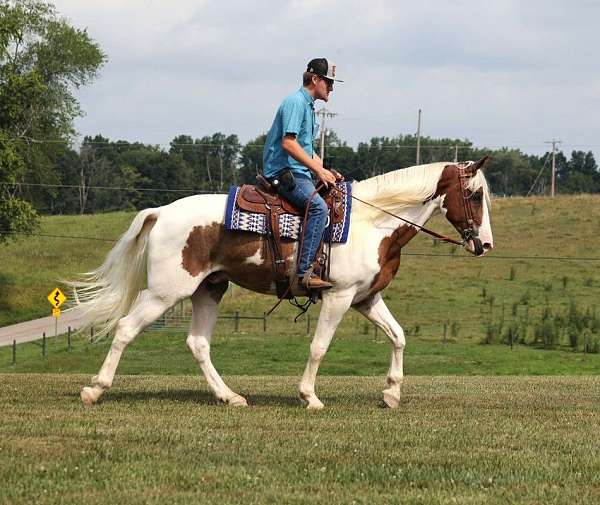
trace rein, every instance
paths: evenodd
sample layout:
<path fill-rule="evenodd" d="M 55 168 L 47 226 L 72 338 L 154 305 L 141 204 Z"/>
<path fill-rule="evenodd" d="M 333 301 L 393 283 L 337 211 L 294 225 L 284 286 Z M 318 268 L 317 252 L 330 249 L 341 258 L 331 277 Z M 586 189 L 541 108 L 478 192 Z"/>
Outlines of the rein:
<path fill-rule="evenodd" d="M 457 163 L 459 183 L 461 188 L 461 193 L 463 206 L 467 227 L 462 234 L 462 240 L 460 241 L 436 232 L 393 213 L 383 209 L 371 203 L 365 201 L 332 185 L 332 189 L 379 211 L 402 221 L 433 237 L 438 240 L 463 247 L 469 240 L 475 238 L 473 213 L 469 202 L 469 198 L 466 181 L 472 176 L 465 170 L 474 162 L 467 162 L 465 163 Z"/>
<path fill-rule="evenodd" d="M 363 200 L 347 192 L 332 185 L 331 189 L 384 213 L 402 221 L 433 237 L 438 240 L 463 247 L 470 239 L 478 240 L 473 228 L 474 222 L 472 210 L 469 201 L 468 191 L 466 181 L 472 176 L 466 170 L 473 162 L 457 163 L 459 183 L 461 188 L 461 193 L 463 206 L 467 228 L 462 232 L 463 239 L 460 241 L 436 232 L 377 206 L 369 202 Z M 280 304 L 291 289 L 293 283 L 290 283 L 284 294 L 270 310 L 264 316 L 269 316 Z M 296 319 L 306 312 L 313 300 L 309 300 L 305 305 L 295 305 L 303 311 L 296 318 Z M 297 252 L 298 258 L 303 245 L 305 226 L 303 226 L 301 238 Z M 317 194 L 319 190 L 323 187 L 324 183 L 320 183 L 316 188 L 310 198 L 310 201 Z M 309 201 L 304 213 L 304 224 L 306 221 L 310 205 Z"/>
<path fill-rule="evenodd" d="M 381 208 L 375 205 L 365 201 L 338 188 L 334 187 L 333 189 L 354 199 L 381 212 L 403 221 L 408 224 L 417 228 L 421 231 L 439 240 L 461 246 L 464 246 L 465 241 L 459 241 L 457 240 L 438 233 L 398 215 Z"/>

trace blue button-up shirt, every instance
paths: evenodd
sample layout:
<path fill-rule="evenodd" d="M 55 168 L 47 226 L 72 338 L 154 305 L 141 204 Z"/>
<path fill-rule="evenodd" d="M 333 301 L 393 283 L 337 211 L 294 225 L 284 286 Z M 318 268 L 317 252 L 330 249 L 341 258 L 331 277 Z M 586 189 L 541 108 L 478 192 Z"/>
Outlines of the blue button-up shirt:
<path fill-rule="evenodd" d="M 303 86 L 298 91 L 285 98 L 277 111 L 272 125 L 267 136 L 263 153 L 263 172 L 266 177 L 273 177 L 288 166 L 294 173 L 307 177 L 311 177 L 311 171 L 286 153 L 282 147 L 282 139 L 287 134 L 294 134 L 297 141 L 309 157 L 313 158 L 313 141 L 319 132 L 314 110 L 314 100 Z"/>

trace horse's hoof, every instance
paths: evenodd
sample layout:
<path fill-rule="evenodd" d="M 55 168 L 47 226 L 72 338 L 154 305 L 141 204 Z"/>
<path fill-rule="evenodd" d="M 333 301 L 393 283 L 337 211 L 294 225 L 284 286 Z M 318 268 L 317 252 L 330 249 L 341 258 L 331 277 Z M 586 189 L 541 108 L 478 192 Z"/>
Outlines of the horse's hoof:
<path fill-rule="evenodd" d="M 312 393 L 306 393 L 300 392 L 299 397 L 302 404 L 305 405 L 307 410 L 320 410 L 324 408 L 324 404 Z"/>
<path fill-rule="evenodd" d="M 395 396 L 391 393 L 388 391 L 383 391 L 383 406 L 389 408 L 393 409 L 398 407 L 400 402 L 400 398 Z"/>
<path fill-rule="evenodd" d="M 247 400 L 243 397 L 240 395 L 236 395 L 234 396 L 228 400 L 228 404 L 232 406 L 239 407 L 247 407 L 248 405 Z"/>
<path fill-rule="evenodd" d="M 97 400 L 96 396 L 94 393 L 93 388 L 89 387 L 83 387 L 80 393 L 80 397 L 83 404 L 87 406 L 93 405 Z"/>

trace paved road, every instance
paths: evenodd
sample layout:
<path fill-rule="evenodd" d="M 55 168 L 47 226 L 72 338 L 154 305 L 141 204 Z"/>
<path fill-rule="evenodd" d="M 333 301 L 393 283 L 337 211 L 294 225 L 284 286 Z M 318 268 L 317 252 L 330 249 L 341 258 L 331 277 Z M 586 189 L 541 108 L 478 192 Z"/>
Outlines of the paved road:
<path fill-rule="evenodd" d="M 51 337 L 55 336 L 55 319 L 51 316 L 34 320 L 16 324 L 0 328 L 0 346 L 12 345 L 14 339 L 19 343 L 34 341 L 42 338 L 42 334 L 45 332 L 47 337 Z M 58 335 L 67 333 L 69 325 L 73 331 L 82 326 L 82 316 L 77 310 L 70 310 L 62 313 L 58 320 Z"/>

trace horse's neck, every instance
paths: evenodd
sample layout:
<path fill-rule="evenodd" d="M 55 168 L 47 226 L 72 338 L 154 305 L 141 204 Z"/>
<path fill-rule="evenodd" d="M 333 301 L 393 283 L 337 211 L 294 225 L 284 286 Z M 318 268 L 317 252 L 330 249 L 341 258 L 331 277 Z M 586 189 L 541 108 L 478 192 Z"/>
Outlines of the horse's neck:
<path fill-rule="evenodd" d="M 407 207 L 405 206 L 399 209 L 395 209 L 389 212 L 395 216 L 383 213 L 377 218 L 375 218 L 378 228 L 383 229 L 395 229 L 403 225 L 412 226 L 402 219 L 404 219 L 420 226 L 424 226 L 438 208 L 438 207 L 435 201 L 430 201 L 425 203 Z"/>

